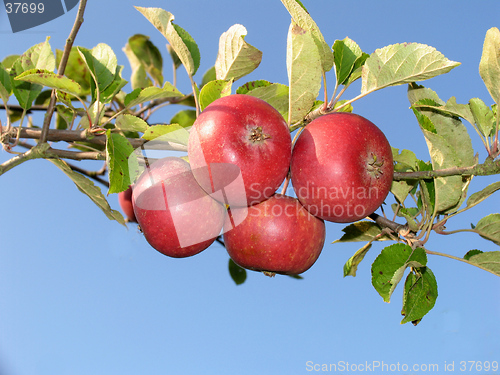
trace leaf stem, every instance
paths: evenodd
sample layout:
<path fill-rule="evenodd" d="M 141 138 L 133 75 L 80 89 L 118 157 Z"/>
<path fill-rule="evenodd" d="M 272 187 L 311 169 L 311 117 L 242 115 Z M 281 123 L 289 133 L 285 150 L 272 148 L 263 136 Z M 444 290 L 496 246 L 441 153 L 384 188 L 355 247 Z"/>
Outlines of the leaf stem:
<path fill-rule="evenodd" d="M 424 248 L 426 254 L 435 255 L 446 257 L 452 259 L 463 262 L 470 265 L 474 266 L 491 273 L 496 276 L 498 276 L 497 274 L 490 270 L 484 267 L 479 264 L 468 261 L 465 259 L 448 254 L 445 253 L 435 252 Z"/>

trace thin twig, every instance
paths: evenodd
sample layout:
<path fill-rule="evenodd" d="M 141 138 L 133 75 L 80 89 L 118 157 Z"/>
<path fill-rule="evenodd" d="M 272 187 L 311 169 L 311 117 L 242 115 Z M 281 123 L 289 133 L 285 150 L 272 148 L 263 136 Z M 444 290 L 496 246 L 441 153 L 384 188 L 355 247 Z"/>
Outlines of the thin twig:
<path fill-rule="evenodd" d="M 63 75 L 66 67 L 73 44 L 77 34 L 80 27 L 83 22 L 83 16 L 87 0 L 80 0 L 80 3 L 76 19 L 72 29 L 66 43 L 62 57 L 58 69 L 58 74 Z M 56 94 L 56 89 L 53 88 L 50 101 L 44 119 L 41 135 L 39 140 L 39 144 L 45 143 L 47 141 L 47 137 L 52 117 L 55 110 L 56 102 L 57 101 Z"/>
<path fill-rule="evenodd" d="M 99 174 L 101 174 L 101 171 L 89 171 L 79 167 L 73 164 L 67 163 L 70 168 L 74 171 L 78 172 L 102 184 L 108 188 L 109 188 L 109 182 L 106 180 L 100 177 Z"/>

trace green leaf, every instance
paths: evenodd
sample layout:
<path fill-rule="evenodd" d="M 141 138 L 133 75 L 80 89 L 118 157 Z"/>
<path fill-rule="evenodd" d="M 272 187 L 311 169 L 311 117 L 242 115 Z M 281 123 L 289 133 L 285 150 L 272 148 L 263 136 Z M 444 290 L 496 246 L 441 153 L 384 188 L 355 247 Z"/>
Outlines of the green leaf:
<path fill-rule="evenodd" d="M 236 80 L 254 71 L 260 64 L 262 57 L 262 52 L 245 41 L 244 38 L 247 34 L 246 28 L 241 25 L 237 24 L 232 26 L 225 32 L 221 36 L 219 42 L 219 48 L 215 66 L 217 80 Z"/>
<path fill-rule="evenodd" d="M 135 8 L 145 16 L 160 32 L 168 41 L 190 76 L 194 76 L 200 64 L 200 53 L 197 45 L 192 37 L 183 29 L 179 26 L 173 23 L 174 15 L 160 8 L 148 8 L 135 6 Z"/>
<path fill-rule="evenodd" d="M 500 276 L 500 251 L 491 251 L 489 252 L 482 252 L 477 254 L 473 254 L 469 257 L 468 261 L 481 267 L 493 273 L 498 276 Z M 472 251 L 466 254 L 466 255 L 472 252 Z"/>
<path fill-rule="evenodd" d="M 154 87 L 150 87 L 143 89 L 138 88 L 126 95 L 124 103 L 127 108 L 131 108 L 142 103 L 158 99 L 171 98 L 181 97 L 185 96 L 171 84 L 167 81 L 162 88 Z"/>
<path fill-rule="evenodd" d="M 496 27 L 492 27 L 487 31 L 483 46 L 483 50 L 479 66 L 479 72 L 488 90 L 494 101 L 498 104 L 500 103 L 500 30 Z"/>
<path fill-rule="evenodd" d="M 289 84 L 289 99 L 288 122 L 289 125 L 301 120 L 309 111 L 312 107 L 320 91 L 323 71 L 318 50 L 314 40 L 313 33 L 302 28 L 292 20 L 288 33 L 287 44 L 287 68 Z"/>
<path fill-rule="evenodd" d="M 49 159 L 49 161 L 56 165 L 59 168 L 72 180 L 80 191 L 88 196 L 104 213 L 110 220 L 115 220 L 126 227 L 125 220 L 120 212 L 112 209 L 99 188 L 95 186 L 91 180 L 79 173 L 73 171 L 64 161 L 57 159 Z"/>
<path fill-rule="evenodd" d="M 483 253 L 483 251 L 477 249 L 473 249 L 473 250 L 468 251 L 464 256 L 463 258 L 468 261 L 473 255 L 475 255 Z"/>
<path fill-rule="evenodd" d="M 66 129 L 71 126 L 77 115 L 74 109 L 66 107 L 67 106 L 61 105 L 56 105 L 57 118 L 56 119 L 56 129 L 62 129 L 62 130 Z"/>
<path fill-rule="evenodd" d="M 420 267 L 409 274 L 405 282 L 402 314 L 404 317 L 400 324 L 411 322 L 416 326 L 424 316 L 434 307 L 438 294 L 437 284 L 435 276 L 428 267 Z"/>
<path fill-rule="evenodd" d="M 10 70 L 12 67 L 14 63 L 19 57 L 19 55 L 10 55 L 6 57 L 1 62 L 5 69 Z"/>
<path fill-rule="evenodd" d="M 88 95 L 90 92 L 90 83 L 91 77 L 90 72 L 84 60 L 80 54 L 77 47 L 72 47 L 69 55 L 67 64 L 64 73 L 65 76 L 79 84 L 81 89 L 81 95 Z M 62 57 L 64 51 L 56 50 L 56 58 L 58 67 Z"/>
<path fill-rule="evenodd" d="M 122 134 L 112 133 L 109 128 L 106 134 L 107 138 L 106 145 L 106 160 L 109 171 L 109 180 L 110 184 L 108 194 L 118 193 L 127 189 L 132 183 L 131 175 L 135 174 L 139 169 L 138 163 L 134 149 L 128 140 Z"/>
<path fill-rule="evenodd" d="M 408 92 L 408 97 L 416 115 L 426 140 L 434 170 L 458 167 L 466 167 L 474 165 L 475 161 L 471 140 L 466 128 L 459 119 L 454 116 L 422 106 L 422 103 L 434 104 L 439 107 L 445 103 L 431 90 L 426 89 L 421 86 L 411 86 Z M 434 178 L 436 196 L 435 205 L 437 212 L 444 213 L 454 212 L 465 200 L 468 181 L 460 176 Z"/>
<path fill-rule="evenodd" d="M 155 82 L 159 86 L 163 85 L 163 76 L 162 72 L 163 68 L 163 59 L 161 54 L 157 47 L 151 42 L 149 37 L 141 34 L 137 34 L 128 39 L 128 44 L 140 63 Z"/>
<path fill-rule="evenodd" d="M 99 104 L 101 103 L 97 102 L 94 102 L 88 109 L 86 112 L 87 115 L 82 116 L 79 125 L 86 129 L 88 129 L 93 125 L 99 125 L 104 115 L 105 107 Z M 90 119 L 92 123 L 89 123 L 89 117 L 91 118 Z"/>
<path fill-rule="evenodd" d="M 331 48 L 325 41 L 323 36 L 319 28 L 300 1 L 294 0 L 281 0 L 284 5 L 290 14 L 293 20 L 292 24 L 296 25 L 301 29 L 310 33 L 313 41 L 316 46 L 318 57 L 322 72 L 327 72 L 333 67 L 334 61 L 333 53 Z"/>
<path fill-rule="evenodd" d="M 7 105 L 7 103 L 12 92 L 12 86 L 9 73 L 5 70 L 2 64 L 0 62 L 0 97 L 4 103 L 4 105 Z"/>
<path fill-rule="evenodd" d="M 115 76 L 113 81 L 101 94 L 100 101 L 105 104 L 111 102 L 113 99 L 128 82 L 121 77 L 121 72 L 124 66 L 118 66 L 116 70 Z"/>
<path fill-rule="evenodd" d="M 395 163 L 394 170 L 398 172 L 404 172 L 415 171 L 417 163 L 418 160 L 413 152 L 409 150 L 402 150 L 400 154 L 398 149 L 392 147 L 393 159 Z M 391 192 L 402 205 L 406 199 L 408 195 L 413 189 L 418 182 L 418 180 L 407 180 L 397 181 L 393 180 L 391 187 Z"/>
<path fill-rule="evenodd" d="M 182 61 L 181 61 L 176 53 L 170 44 L 167 44 L 167 49 L 173 62 L 174 70 L 176 70 L 182 65 Z M 216 77 L 212 78 L 215 79 L 215 78 Z"/>
<path fill-rule="evenodd" d="M 177 124 L 171 124 L 169 125 L 160 125 L 150 126 L 148 130 L 144 132 L 143 136 L 140 138 L 150 141 L 154 140 L 160 142 L 166 142 L 179 144 L 187 146 L 189 138 L 189 132 L 183 127 Z"/>
<path fill-rule="evenodd" d="M 33 69 L 42 69 L 50 71 L 54 71 L 55 67 L 55 58 L 53 54 L 48 39 L 43 43 L 37 44 L 29 49 L 14 62 L 10 72 L 13 92 L 21 107 L 27 110 L 31 108 L 33 102 L 38 96 L 41 93 L 43 86 L 22 81 L 17 81 L 12 78 L 18 76 L 24 72 Z"/>
<path fill-rule="evenodd" d="M 232 86 L 232 81 L 219 80 L 215 80 L 207 83 L 200 91 L 199 100 L 201 110 L 203 110 L 210 104 L 214 101 L 222 97 L 230 95 Z"/>
<path fill-rule="evenodd" d="M 172 117 L 169 123 L 172 124 L 178 124 L 184 128 L 190 128 L 194 123 L 196 119 L 196 110 L 181 110 Z"/>
<path fill-rule="evenodd" d="M 500 214 L 496 213 L 495 214 L 491 214 L 481 219 L 477 224 L 474 229 L 474 231 L 484 238 L 491 241 L 500 246 Z"/>
<path fill-rule="evenodd" d="M 369 249 L 371 248 L 372 244 L 371 242 L 370 242 L 366 244 L 360 249 L 344 264 L 343 271 L 343 275 L 344 277 L 348 276 L 352 276 L 355 277 L 356 275 L 358 265 L 359 265 L 364 258 Z"/>
<path fill-rule="evenodd" d="M 333 48 L 337 82 L 340 85 L 344 85 L 348 80 L 351 74 L 355 69 L 356 62 L 363 57 L 363 53 L 360 47 L 354 41 L 347 37 L 344 39 L 335 41 Z"/>
<path fill-rule="evenodd" d="M 435 200 L 435 189 L 434 180 L 419 180 L 420 191 L 419 192 L 418 207 L 421 211 L 425 208 L 429 216 L 434 212 Z M 418 163 L 418 171 L 431 171 L 432 167 L 430 163 L 426 163 L 419 160 Z"/>
<path fill-rule="evenodd" d="M 129 114 L 120 114 L 116 119 L 115 126 L 122 131 L 143 132 L 149 129 L 149 125 L 142 118 Z"/>
<path fill-rule="evenodd" d="M 463 118 L 472 124 L 476 123 L 468 104 L 458 104 L 455 97 L 451 97 L 444 105 L 440 104 L 432 103 L 433 104 L 426 103 L 422 100 L 416 101 L 413 106 L 418 109 L 422 108 L 426 108 L 441 112 L 445 114 Z"/>
<path fill-rule="evenodd" d="M 248 82 L 241 86 L 236 89 L 236 94 L 247 94 L 253 90 L 262 87 L 267 87 L 273 84 L 269 81 L 265 80 L 255 80 L 257 81 L 252 81 Z"/>
<path fill-rule="evenodd" d="M 414 250 L 409 246 L 405 244 L 398 243 L 384 248 L 372 264 L 372 284 L 377 291 L 383 298 L 385 302 L 390 302 L 390 298 L 395 288 L 401 279 L 407 266 L 418 267 L 426 266 L 427 258 L 425 251 L 421 247 Z"/>
<path fill-rule="evenodd" d="M 289 99 L 289 90 L 288 86 L 278 83 L 274 83 L 269 85 L 255 88 L 248 92 L 248 96 L 249 95 L 259 98 L 265 101 L 275 108 L 283 117 L 284 119 L 288 119 Z"/>
<path fill-rule="evenodd" d="M 123 51 L 127 57 L 132 71 L 130 81 L 133 90 L 137 89 L 141 89 L 152 86 L 153 84 L 151 80 L 147 75 L 146 69 L 139 59 L 132 50 L 128 42 L 123 49 Z"/>
<path fill-rule="evenodd" d="M 459 204 L 462 197 L 462 176 L 450 176 L 448 177 L 440 177 L 434 179 L 435 189 L 435 208 L 437 212 L 444 213 L 454 211 Z M 425 130 L 422 130 L 426 139 L 434 170 L 450 168 L 462 164 L 456 154 L 456 149 L 440 135 L 431 133 Z"/>
<path fill-rule="evenodd" d="M 209 82 L 217 79 L 216 74 L 215 66 L 213 66 L 207 70 L 204 74 L 202 78 L 202 81 L 200 87 L 202 87 Z"/>
<path fill-rule="evenodd" d="M 379 49 L 372 53 L 363 66 L 361 94 L 366 94 L 390 86 L 399 85 L 429 79 L 448 72 L 459 65 L 460 63 L 449 60 L 434 48 L 423 44 L 413 43 L 405 43 L 403 44 L 395 44 Z"/>
<path fill-rule="evenodd" d="M 373 241 L 378 236 L 382 233 L 382 228 L 374 222 L 368 221 L 358 221 L 347 226 L 342 229 L 344 233 L 340 239 L 334 241 L 333 243 L 358 242 Z M 386 236 L 382 236 L 376 240 L 386 240 L 391 239 Z"/>
<path fill-rule="evenodd" d="M 471 207 L 483 201 L 495 192 L 499 190 L 500 190 L 500 180 L 489 185 L 480 191 L 476 192 L 471 195 L 470 196 L 467 201 L 467 207 Z"/>
<path fill-rule="evenodd" d="M 475 122 L 478 128 L 483 136 L 488 137 L 493 134 L 493 132 L 496 128 L 496 121 L 495 116 L 491 108 L 488 107 L 481 99 L 477 98 L 472 98 L 469 102 L 469 106 Z"/>
<path fill-rule="evenodd" d="M 240 285 L 244 283 L 247 277 L 247 273 L 245 269 L 239 266 L 230 258 L 228 263 L 228 267 L 230 275 L 233 280 L 236 284 L 236 285 Z"/>
<path fill-rule="evenodd" d="M 16 80 L 20 80 L 32 83 L 37 84 L 54 89 L 57 89 L 68 94 L 76 96 L 80 95 L 81 91 L 80 85 L 76 82 L 64 76 L 46 70 L 40 69 L 31 69 L 24 72 L 15 78 Z"/>
<path fill-rule="evenodd" d="M 93 102 L 97 100 L 98 94 L 104 93 L 114 82 L 116 86 L 116 80 L 120 85 L 122 81 L 119 75 L 122 67 L 117 66 L 117 59 L 115 53 L 109 45 L 102 43 L 100 43 L 91 50 L 81 47 L 77 47 L 79 53 L 90 73 L 92 79 L 90 84 Z M 108 91 L 107 95 L 99 100 L 105 102 L 104 98 L 109 98 L 113 94 Z M 112 92 L 116 91 L 113 87 Z"/>

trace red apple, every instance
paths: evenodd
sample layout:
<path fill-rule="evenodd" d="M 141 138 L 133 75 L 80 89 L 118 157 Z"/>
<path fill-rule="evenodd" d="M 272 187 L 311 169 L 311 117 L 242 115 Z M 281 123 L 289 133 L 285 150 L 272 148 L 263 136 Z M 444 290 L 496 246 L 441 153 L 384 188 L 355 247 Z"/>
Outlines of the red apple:
<path fill-rule="evenodd" d="M 235 263 L 242 267 L 272 275 L 276 273 L 294 275 L 302 273 L 309 269 L 317 260 L 323 248 L 326 233 L 324 221 L 310 214 L 300 203 L 297 199 L 280 194 L 276 194 L 269 199 L 248 208 L 248 212 L 244 209 L 231 209 L 224 225 L 224 241 L 228 253 Z M 234 227 L 233 221 L 241 222 Z M 246 215 L 242 221 L 240 216 Z"/>
<path fill-rule="evenodd" d="M 125 215 L 129 223 L 130 222 L 137 222 L 135 216 L 132 203 L 132 189 L 130 186 L 128 189 L 122 192 L 118 193 L 118 201 L 122 211 Z"/>
<path fill-rule="evenodd" d="M 187 162 L 177 157 L 166 157 L 151 164 L 141 175 L 133 187 L 133 205 L 136 218 L 146 239 L 152 247 L 165 255 L 178 258 L 192 256 L 204 250 L 214 242 L 216 237 L 220 234 L 226 213 L 225 207 L 209 196 L 197 183 Z"/>
<path fill-rule="evenodd" d="M 307 125 L 297 140 L 293 149 L 291 167 L 291 180 L 295 193 L 302 204 L 314 215 L 328 221 L 345 223 L 360 220 L 371 214 L 380 207 L 390 191 L 393 177 L 393 159 L 390 145 L 382 131 L 371 122 L 361 116 L 350 113 L 333 113 L 317 118 Z"/>
<path fill-rule="evenodd" d="M 195 177 L 202 187 L 209 193 L 223 192 L 213 197 L 233 207 L 259 203 L 273 195 L 288 173 L 291 159 L 291 139 L 288 127 L 280 113 L 265 101 L 248 95 L 236 94 L 217 99 L 204 109 L 195 122 L 191 130 L 188 147 L 188 153 Z"/>

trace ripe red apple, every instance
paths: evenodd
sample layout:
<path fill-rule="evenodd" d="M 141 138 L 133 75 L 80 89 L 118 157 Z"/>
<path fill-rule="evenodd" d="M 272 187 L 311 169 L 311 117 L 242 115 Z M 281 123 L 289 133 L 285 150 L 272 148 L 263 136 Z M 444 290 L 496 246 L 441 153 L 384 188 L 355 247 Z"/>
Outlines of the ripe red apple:
<path fill-rule="evenodd" d="M 393 160 L 391 148 L 382 131 L 371 122 L 363 117 L 352 113 L 333 113 L 319 117 L 306 126 L 295 143 L 292 155 L 291 170 L 291 180 L 295 193 L 302 204 L 314 215 L 328 221 L 345 223 L 360 220 L 371 214 L 380 207 L 390 190 L 393 177 Z"/>
<path fill-rule="evenodd" d="M 188 155 L 195 177 L 201 186 L 210 194 L 221 190 L 224 196 L 213 196 L 224 203 L 229 203 L 232 207 L 259 203 L 273 195 L 288 173 L 291 159 L 291 137 L 286 123 L 280 113 L 265 101 L 248 95 L 236 94 L 217 99 L 205 108 L 195 122 L 191 130 L 188 147 Z"/>
<path fill-rule="evenodd" d="M 133 187 L 133 193 L 132 197 L 135 216 L 146 239 L 153 248 L 168 256 L 177 258 L 192 256 L 202 251 L 212 244 L 221 231 L 226 213 L 225 207 L 209 196 L 197 183 L 187 162 L 177 157 L 166 157 L 151 164 L 141 175 Z"/>
<path fill-rule="evenodd" d="M 231 209 L 224 225 L 224 240 L 227 252 L 236 264 L 242 267 L 272 275 L 276 273 L 294 275 L 302 273 L 309 269 L 317 260 L 323 248 L 326 233 L 324 221 L 310 214 L 300 203 L 297 199 L 276 193 L 274 196 L 247 209 Z M 241 222 L 234 227 L 232 221 Z M 240 215 L 248 215 L 241 221 Z"/>
<path fill-rule="evenodd" d="M 134 212 L 132 202 L 132 189 L 130 186 L 128 189 L 122 192 L 118 193 L 118 201 L 122 211 L 125 215 L 129 223 L 130 222 L 137 222 Z"/>

